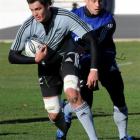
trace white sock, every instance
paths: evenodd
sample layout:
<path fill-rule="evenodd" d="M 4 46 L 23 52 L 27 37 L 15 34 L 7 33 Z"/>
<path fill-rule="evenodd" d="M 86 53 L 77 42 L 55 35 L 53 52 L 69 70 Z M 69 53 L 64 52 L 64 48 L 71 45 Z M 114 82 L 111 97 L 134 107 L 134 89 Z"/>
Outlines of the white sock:
<path fill-rule="evenodd" d="M 88 135 L 90 140 L 98 140 L 97 137 L 94 126 L 92 115 L 91 111 L 87 103 L 85 101 L 81 106 L 75 109 L 74 111 L 76 114 L 79 120 L 83 126 L 85 130 Z"/>
<path fill-rule="evenodd" d="M 120 109 L 118 107 L 114 106 L 114 114 L 113 115 L 114 121 L 118 129 L 119 133 L 119 138 L 121 139 L 127 136 L 127 122 L 128 118 L 127 107 L 124 107 Z"/>
<path fill-rule="evenodd" d="M 63 111 L 65 115 L 64 114 L 65 118 L 65 121 L 69 123 L 70 123 L 70 122 L 72 118 L 73 109 L 72 108 L 70 104 L 71 103 L 67 103 L 64 108 Z"/>

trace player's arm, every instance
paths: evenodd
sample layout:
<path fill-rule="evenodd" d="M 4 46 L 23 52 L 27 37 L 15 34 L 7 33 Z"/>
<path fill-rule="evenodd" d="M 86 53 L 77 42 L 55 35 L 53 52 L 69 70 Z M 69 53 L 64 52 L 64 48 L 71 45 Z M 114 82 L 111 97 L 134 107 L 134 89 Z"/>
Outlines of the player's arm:
<path fill-rule="evenodd" d="M 9 54 L 9 58 L 8 56 L 9 59 L 9 62 L 13 64 L 34 64 L 38 63 L 37 64 L 39 63 L 46 57 L 47 53 L 47 47 L 43 47 L 36 53 L 35 57 L 30 57 L 23 55 L 22 56 L 22 51 L 18 51 L 10 50 Z"/>
<path fill-rule="evenodd" d="M 112 38 L 116 28 L 116 23 L 114 19 L 112 19 L 112 21 L 105 25 L 96 30 L 95 29 L 95 34 L 97 32 L 98 35 L 99 33 L 99 38 L 98 39 L 99 43 L 101 43 L 111 38 Z"/>
<path fill-rule="evenodd" d="M 29 57 L 22 55 L 22 51 L 20 51 L 10 50 L 8 58 L 10 63 L 13 64 L 35 64 L 35 58 L 33 57 Z"/>
<path fill-rule="evenodd" d="M 97 45 L 96 40 L 97 39 L 93 38 L 92 30 L 91 32 L 86 33 L 83 37 L 82 39 L 86 41 L 89 45 L 90 46 L 91 60 L 91 67 L 89 75 L 88 74 L 87 84 L 89 88 L 95 87 L 97 83 L 98 77 L 98 68 L 97 70 L 98 64 L 98 58 Z"/>
<path fill-rule="evenodd" d="M 31 57 L 28 57 L 22 54 L 23 49 L 24 51 L 25 43 L 29 35 L 27 35 L 26 31 L 27 33 L 26 29 L 23 34 L 21 31 L 22 31 L 22 25 L 18 32 L 15 39 L 12 44 L 10 49 L 8 58 L 10 63 L 13 64 L 35 64 L 35 58 Z"/>
<path fill-rule="evenodd" d="M 93 38 L 93 35 L 91 30 L 90 32 L 86 33 L 83 37 L 82 39 L 87 43 L 90 44 L 87 46 L 90 46 L 91 60 L 91 69 L 97 69 L 97 65 L 98 67 L 97 62 L 98 62 L 97 59 L 98 58 L 97 53 L 98 55 L 97 48 L 97 42 L 95 38 Z"/>
<path fill-rule="evenodd" d="M 10 49 L 8 58 L 10 63 L 15 64 L 34 64 L 35 62 L 35 58 L 29 57 L 23 55 L 22 52 L 24 50 L 25 44 L 27 40 L 30 36 L 30 26 L 27 26 L 26 21 L 19 29 L 15 38 L 15 39 L 12 44 Z"/>
<path fill-rule="evenodd" d="M 31 57 L 24 56 L 22 53 L 23 49 L 24 51 L 25 43 L 30 36 L 30 27 L 28 19 L 27 21 L 25 21 L 19 29 L 16 35 L 15 39 L 12 44 L 9 52 L 8 59 L 11 64 L 35 64 L 35 58 Z"/>

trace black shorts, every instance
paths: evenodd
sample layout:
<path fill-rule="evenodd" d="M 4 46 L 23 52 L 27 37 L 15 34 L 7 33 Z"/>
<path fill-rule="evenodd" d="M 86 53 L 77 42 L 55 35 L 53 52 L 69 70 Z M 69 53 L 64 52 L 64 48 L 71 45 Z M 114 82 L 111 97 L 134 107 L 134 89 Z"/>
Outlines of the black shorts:
<path fill-rule="evenodd" d="M 79 55 L 73 51 L 71 53 L 70 51 L 67 53 L 65 53 L 64 57 L 56 60 L 56 61 L 50 64 L 46 64 L 44 65 L 40 64 L 38 65 L 39 81 L 42 94 L 43 97 L 48 97 L 60 95 L 62 93 L 63 85 L 63 80 L 66 75 L 73 75 L 78 76 L 79 57 Z"/>
<path fill-rule="evenodd" d="M 39 82 L 42 94 L 43 97 L 47 97 L 54 96 L 61 94 L 62 92 L 63 83 L 60 73 L 61 61 L 62 61 L 61 59 L 55 62 L 56 63 L 41 65 L 43 64 L 39 64 L 38 66 L 39 80 Z"/>

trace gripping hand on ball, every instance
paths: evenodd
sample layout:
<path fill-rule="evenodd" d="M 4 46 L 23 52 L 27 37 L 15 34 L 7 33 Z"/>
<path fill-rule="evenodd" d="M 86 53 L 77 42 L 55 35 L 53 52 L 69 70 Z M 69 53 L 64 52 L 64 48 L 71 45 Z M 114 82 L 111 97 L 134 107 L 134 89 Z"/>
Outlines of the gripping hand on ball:
<path fill-rule="evenodd" d="M 40 63 L 43 59 L 44 61 L 45 56 L 46 58 L 47 52 L 47 45 L 43 45 L 43 47 L 42 47 L 36 52 L 35 57 L 35 62 L 38 63 Z"/>

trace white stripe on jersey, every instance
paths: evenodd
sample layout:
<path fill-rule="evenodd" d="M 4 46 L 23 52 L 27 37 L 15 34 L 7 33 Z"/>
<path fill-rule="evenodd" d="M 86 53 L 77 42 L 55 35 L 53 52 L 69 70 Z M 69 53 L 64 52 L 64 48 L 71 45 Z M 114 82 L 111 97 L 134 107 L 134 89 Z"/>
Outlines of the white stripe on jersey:
<path fill-rule="evenodd" d="M 12 45 L 11 50 L 21 51 L 24 50 L 24 45 L 29 38 L 35 37 L 40 41 L 46 43 L 51 50 L 56 51 L 57 51 L 57 53 L 61 55 L 62 54 L 65 52 L 65 48 L 63 48 L 67 46 L 61 47 L 59 48 L 60 43 L 61 43 L 65 36 L 66 36 L 71 32 L 73 32 L 81 38 L 83 35 L 92 30 L 88 25 L 81 20 L 78 16 L 71 12 L 67 10 L 59 8 L 52 7 L 53 15 L 51 20 L 49 24 L 47 22 L 47 25 L 48 31 L 45 31 L 43 24 L 42 24 L 34 19 L 34 17 L 31 17 L 27 20 L 24 23 L 19 30 L 16 38 Z"/>

